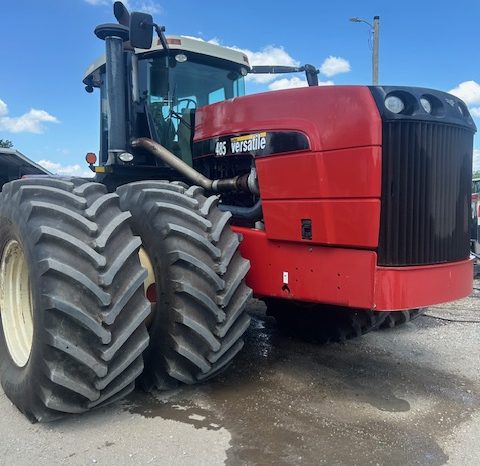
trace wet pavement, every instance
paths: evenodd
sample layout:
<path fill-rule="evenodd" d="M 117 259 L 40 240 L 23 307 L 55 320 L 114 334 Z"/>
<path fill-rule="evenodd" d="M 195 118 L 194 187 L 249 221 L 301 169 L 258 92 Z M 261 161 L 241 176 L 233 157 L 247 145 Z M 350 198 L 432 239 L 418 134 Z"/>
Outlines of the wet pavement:
<path fill-rule="evenodd" d="M 67 461 L 71 464 L 223 464 L 275 465 L 317 464 L 340 465 L 440 465 L 445 464 L 480 465 L 480 290 L 475 296 L 456 303 L 430 308 L 425 316 L 399 328 L 375 332 L 345 344 L 317 345 L 296 340 L 281 333 L 272 318 L 266 317 L 262 303 L 253 302 L 250 308 L 253 318 L 244 350 L 226 374 L 215 380 L 197 387 L 185 387 L 172 392 L 149 395 L 137 391 L 121 404 L 46 426 L 28 424 L 1 394 L 0 401 L 0 464 L 26 464 L 34 460 L 39 464 L 54 464 Z"/>

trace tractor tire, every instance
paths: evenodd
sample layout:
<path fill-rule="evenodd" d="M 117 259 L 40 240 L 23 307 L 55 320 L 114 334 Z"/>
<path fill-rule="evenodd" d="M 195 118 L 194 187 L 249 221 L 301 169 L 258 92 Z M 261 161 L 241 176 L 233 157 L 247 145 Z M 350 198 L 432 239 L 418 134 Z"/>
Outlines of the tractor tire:
<path fill-rule="evenodd" d="M 382 324 L 381 323 L 380 329 L 387 329 L 396 327 L 414 320 L 419 317 L 425 312 L 426 308 L 421 308 L 417 309 L 412 309 L 412 310 L 389 312 L 386 318 Z"/>
<path fill-rule="evenodd" d="M 359 337 L 371 331 L 378 329 L 389 313 L 340 307 L 330 305 L 301 303 L 278 299 L 268 299 L 264 301 L 267 306 L 267 314 L 275 318 L 280 329 L 288 335 L 308 341 L 322 344 L 333 343 L 344 343 L 348 340 Z"/>
<path fill-rule="evenodd" d="M 135 381 L 143 369 L 142 353 L 148 345 L 148 333 L 144 322 L 150 311 L 150 305 L 144 296 L 143 283 L 147 272 L 141 268 L 138 255 L 141 240 L 133 236 L 129 224 L 129 214 L 120 211 L 117 194 L 107 194 L 104 185 L 73 178 L 32 177 L 5 184 L 0 195 L 0 381 L 6 396 L 33 422 L 48 422 L 68 414 L 79 413 L 114 402 L 133 390 Z"/>
<path fill-rule="evenodd" d="M 217 196 L 205 197 L 201 188 L 188 186 L 182 183 L 163 181 L 146 181 L 128 184 L 118 188 L 121 208 L 132 213 L 134 233 L 140 236 L 154 274 L 153 313 L 149 329 L 150 345 L 145 354 L 145 371 L 141 378 L 141 385 L 146 390 L 176 388 L 180 383 L 191 384 L 202 382 L 222 372 L 231 362 L 244 345 L 243 336 L 249 326 L 250 318 L 246 311 L 246 305 L 252 294 L 252 290 L 245 285 L 245 276 L 251 264 L 239 254 L 240 237 L 229 226 L 230 213 L 219 211 Z"/>

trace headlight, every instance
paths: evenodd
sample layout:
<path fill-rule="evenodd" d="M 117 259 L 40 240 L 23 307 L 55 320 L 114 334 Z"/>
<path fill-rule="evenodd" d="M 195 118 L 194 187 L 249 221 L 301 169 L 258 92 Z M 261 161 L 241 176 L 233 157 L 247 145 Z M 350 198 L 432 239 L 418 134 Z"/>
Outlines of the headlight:
<path fill-rule="evenodd" d="M 175 56 L 175 60 L 179 63 L 183 63 L 187 61 L 188 59 L 186 55 L 181 53 L 180 53 L 176 55 Z"/>
<path fill-rule="evenodd" d="M 385 107 L 391 112 L 397 114 L 401 113 L 405 109 L 405 105 L 401 98 L 400 98 L 396 96 L 388 96 L 385 100 Z"/>
<path fill-rule="evenodd" d="M 425 112 L 430 114 L 432 111 L 432 105 L 430 101 L 427 98 L 423 97 L 419 99 L 421 100 L 420 101 L 421 105 L 425 111 Z"/>
<path fill-rule="evenodd" d="M 132 161 L 134 157 L 133 154 L 132 154 L 128 152 L 123 152 L 118 156 L 120 160 L 126 163 Z"/>

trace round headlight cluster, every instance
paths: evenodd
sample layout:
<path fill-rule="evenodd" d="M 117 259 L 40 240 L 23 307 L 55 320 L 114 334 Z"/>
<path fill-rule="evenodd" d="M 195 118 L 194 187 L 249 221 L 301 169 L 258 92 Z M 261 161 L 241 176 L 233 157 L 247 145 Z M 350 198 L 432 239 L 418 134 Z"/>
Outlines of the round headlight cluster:
<path fill-rule="evenodd" d="M 126 163 L 131 162 L 134 158 L 133 154 L 132 154 L 128 152 L 123 152 L 118 156 L 121 161 Z"/>
<path fill-rule="evenodd" d="M 383 97 L 384 110 L 391 113 L 384 116 L 388 119 L 392 119 L 410 117 L 429 120 L 433 117 L 440 119 L 445 118 L 464 119 L 466 123 L 473 125 L 473 121 L 471 116 L 465 103 L 453 97 L 443 93 L 431 92 L 427 89 L 423 90 L 414 88 L 410 90 L 407 88 L 393 88 L 389 86 L 383 89 L 387 92 Z"/>
<path fill-rule="evenodd" d="M 385 106 L 389 111 L 393 113 L 398 114 L 405 110 L 405 103 L 400 97 L 391 95 L 392 96 L 388 96 L 385 100 Z"/>

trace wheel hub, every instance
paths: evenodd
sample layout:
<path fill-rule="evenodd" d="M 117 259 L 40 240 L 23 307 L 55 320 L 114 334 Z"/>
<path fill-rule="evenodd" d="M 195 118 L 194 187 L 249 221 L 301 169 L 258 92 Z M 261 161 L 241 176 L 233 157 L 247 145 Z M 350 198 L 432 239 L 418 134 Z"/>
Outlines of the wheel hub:
<path fill-rule="evenodd" d="M 23 249 L 17 241 L 13 240 L 6 245 L 3 253 L 0 266 L 0 312 L 4 335 L 9 353 L 16 365 L 22 368 L 26 365 L 30 356 L 33 340 L 33 315 L 32 296 L 28 268 Z"/>

